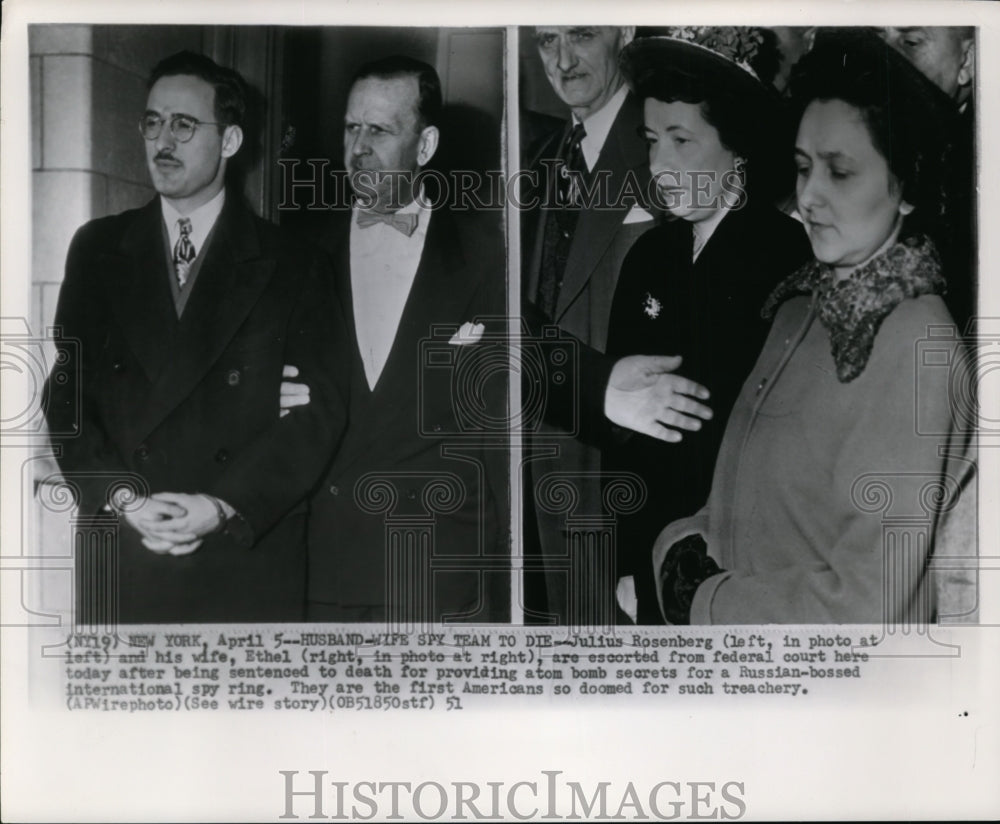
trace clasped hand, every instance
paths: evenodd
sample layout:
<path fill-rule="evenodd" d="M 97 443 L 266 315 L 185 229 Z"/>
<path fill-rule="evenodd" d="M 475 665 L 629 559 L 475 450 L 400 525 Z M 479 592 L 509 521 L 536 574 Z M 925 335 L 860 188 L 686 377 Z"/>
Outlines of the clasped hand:
<path fill-rule="evenodd" d="M 178 556 L 192 553 L 200 547 L 205 536 L 219 529 L 221 522 L 220 512 L 214 501 L 205 495 L 162 492 L 145 498 L 139 506 L 123 513 L 125 519 L 142 537 L 142 544 L 153 552 Z"/>

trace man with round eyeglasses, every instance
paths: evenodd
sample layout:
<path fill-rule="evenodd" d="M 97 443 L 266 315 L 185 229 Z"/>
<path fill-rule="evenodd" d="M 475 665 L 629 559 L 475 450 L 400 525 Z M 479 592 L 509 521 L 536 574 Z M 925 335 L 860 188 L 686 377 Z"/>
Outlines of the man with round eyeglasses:
<path fill-rule="evenodd" d="M 52 432 L 71 431 L 70 421 L 79 421 L 75 435 L 55 441 L 62 473 L 77 493 L 80 516 L 113 510 L 119 514 L 117 557 L 92 581 L 78 574 L 77 601 L 85 607 L 103 596 L 98 590 L 112 581 L 110 608 L 87 613 L 121 623 L 291 621 L 303 618 L 305 577 L 305 495 L 316 482 L 345 425 L 348 390 L 342 315 L 324 285 L 330 278 L 320 256 L 251 213 L 236 190 L 227 188 L 227 171 L 244 140 L 247 92 L 243 78 L 202 55 L 183 51 L 160 62 L 153 70 L 139 127 L 155 198 L 142 208 L 90 221 L 77 232 L 70 247 L 56 318 L 66 344 L 47 385 L 47 411 Z M 295 362 L 313 391 L 311 407 L 280 418 L 276 409 L 283 362 Z"/>

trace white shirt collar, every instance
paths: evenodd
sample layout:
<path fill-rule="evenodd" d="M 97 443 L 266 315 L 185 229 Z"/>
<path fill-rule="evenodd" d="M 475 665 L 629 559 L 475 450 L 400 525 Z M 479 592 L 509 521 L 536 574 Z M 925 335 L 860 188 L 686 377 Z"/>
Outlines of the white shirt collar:
<path fill-rule="evenodd" d="M 719 225 L 729 212 L 729 208 L 720 208 L 713 211 L 713 214 L 701 221 L 695 222 L 692 225 L 694 240 L 692 262 L 696 261 Z"/>
<path fill-rule="evenodd" d="M 420 190 L 416 197 L 407 204 L 396 211 L 396 214 L 407 214 L 418 213 L 418 220 L 416 232 L 426 233 L 426 229 L 431 210 L 430 205 L 425 198 L 425 191 L 422 184 Z M 359 211 L 363 211 L 356 201 L 352 209 L 352 214 L 355 219 Z"/>
<path fill-rule="evenodd" d="M 628 93 L 628 86 L 624 85 L 614 94 L 602 108 L 588 116 L 585 120 L 581 121 L 573 114 L 573 123 L 583 122 L 586 133 L 581 142 L 581 146 L 588 169 L 592 171 L 596 165 L 603 146 Z"/>
<path fill-rule="evenodd" d="M 422 219 L 429 210 L 429 206 L 425 202 L 425 193 L 422 186 L 419 194 L 409 203 L 398 210 L 398 214 L 418 213 Z"/>
<path fill-rule="evenodd" d="M 223 187 L 216 196 L 187 215 L 182 215 L 164 196 L 160 197 L 163 218 L 170 238 L 172 249 L 180 235 L 179 219 L 183 217 L 190 218 L 192 227 L 190 238 L 197 254 L 201 253 L 204 243 L 218 218 L 223 208 L 225 201 L 225 188 Z"/>

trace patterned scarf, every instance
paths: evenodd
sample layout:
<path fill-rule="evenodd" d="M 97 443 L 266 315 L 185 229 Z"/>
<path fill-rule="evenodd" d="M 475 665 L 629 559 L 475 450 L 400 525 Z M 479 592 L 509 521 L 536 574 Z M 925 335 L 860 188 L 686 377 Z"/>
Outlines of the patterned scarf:
<path fill-rule="evenodd" d="M 932 241 L 924 235 L 916 235 L 896 243 L 884 252 L 853 271 L 843 280 L 837 282 L 832 266 L 813 260 L 780 283 L 764 304 L 761 317 L 770 321 L 783 301 L 797 295 L 811 293 L 816 314 L 830 335 L 832 355 L 836 365 L 838 380 L 848 383 L 863 372 L 871 353 L 875 337 L 883 321 L 904 299 L 944 292 L 946 286 L 937 252 Z"/>

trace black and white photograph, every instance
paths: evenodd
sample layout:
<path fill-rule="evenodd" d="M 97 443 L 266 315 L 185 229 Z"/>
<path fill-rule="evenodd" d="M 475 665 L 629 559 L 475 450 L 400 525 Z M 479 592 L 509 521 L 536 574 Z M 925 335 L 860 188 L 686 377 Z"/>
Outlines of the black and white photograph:
<path fill-rule="evenodd" d="M 993 223 L 1000 13 L 979 0 L 779 3 L 462 4 L 174 0 L 163 4 L 12 0 L 2 28 L 0 501 L 2 505 L 2 818 L 10 821 L 380 820 L 993 819 L 1000 811 L 996 641 L 1000 623 L 994 452 L 996 310 Z"/>
<path fill-rule="evenodd" d="M 675 368 L 685 399 L 639 434 L 613 427 L 558 440 L 565 427 L 535 438 L 524 547 L 540 558 L 544 576 L 525 567 L 532 595 L 558 615 L 626 617 L 642 624 L 773 624 L 912 623 L 942 612 L 956 618 L 975 608 L 975 582 L 934 566 L 934 559 L 976 555 L 974 392 L 958 393 L 975 306 L 975 32 L 973 28 L 683 27 L 658 33 L 622 27 L 538 27 L 523 38 L 524 99 L 552 111 L 539 69 L 572 116 L 551 126 L 522 156 L 539 177 L 555 169 L 556 184 L 536 198 L 539 212 L 522 211 L 524 296 L 565 332 L 612 357 L 652 356 L 644 374 Z M 582 513 L 614 525 L 605 547 L 567 547 L 567 520 Z M 915 518 L 913 533 L 889 547 L 882 530 L 890 506 Z M 591 589 L 568 590 L 567 559 L 590 569 Z M 573 513 L 549 498 L 556 483 L 574 486 Z M 523 130 L 539 129 L 547 113 L 525 108 Z M 919 346 L 933 348 L 933 359 L 913 360 Z M 596 580 L 608 568 L 614 580 Z"/>
<path fill-rule="evenodd" d="M 56 72 L 90 69 L 59 53 L 73 38 L 93 43 L 92 66 L 111 110 L 82 111 L 73 128 L 44 136 L 41 176 L 70 175 L 45 168 L 92 128 L 104 136 L 76 176 L 98 180 L 103 190 L 88 203 L 95 219 L 73 233 L 64 268 L 36 273 L 37 290 L 53 300 L 61 344 L 44 400 L 59 474 L 45 476 L 44 485 L 66 483 L 79 500 L 77 518 L 117 514 L 117 551 L 106 555 L 104 524 L 81 527 L 73 603 L 82 622 L 114 624 L 309 621 L 425 624 L 461 620 L 490 624 L 509 616 L 509 527 L 504 372 L 467 387 L 471 349 L 502 346 L 506 305 L 502 210 L 452 210 L 451 171 L 481 177 L 500 170 L 503 30 L 74 26 L 37 26 L 28 33 L 39 64 Z M 65 118 L 70 89 L 53 80 L 42 94 L 40 132 L 48 112 Z M 37 225 L 36 246 L 56 227 Z M 245 62 L 252 80 L 225 63 Z M 137 208 L 109 214 L 126 201 Z"/>

